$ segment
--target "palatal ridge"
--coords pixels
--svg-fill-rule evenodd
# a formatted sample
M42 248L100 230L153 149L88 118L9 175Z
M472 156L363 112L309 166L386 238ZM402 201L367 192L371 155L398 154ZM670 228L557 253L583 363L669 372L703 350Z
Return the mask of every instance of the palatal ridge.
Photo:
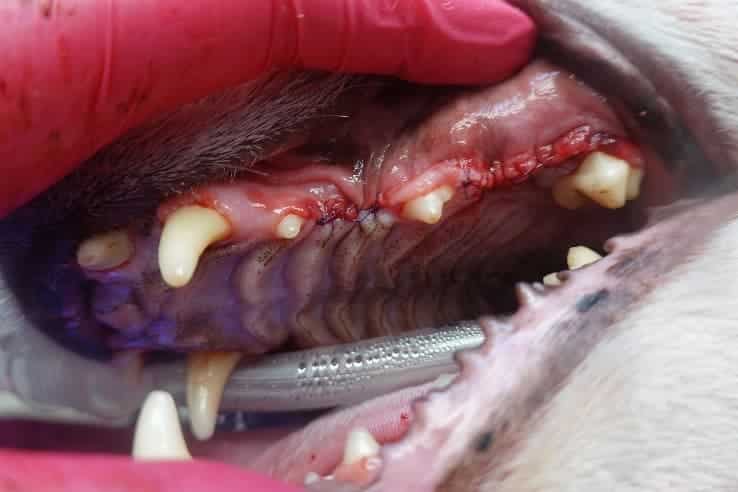
M235 352L203 352L191 354L188 360L187 383L187 405L192 434L199 440L209 439L214 433L220 403L224 388L231 374L243 355ZM187 460L192 459L184 438L176 405L171 395L164 391L157 390L151 392L142 405L135 431L132 455L137 460ZM380 452L381 446L367 429L356 427L348 433L341 462L331 474L323 476L313 471L307 473L304 480L305 485L310 485L322 480L334 480L350 482L356 485L366 485L375 478L381 466ZM566 259L569 270L580 269L601 259L601 255L586 246L574 246L569 249ZM545 286L557 286L562 283L557 274L553 273L544 277L543 282ZM454 376L439 378L439 389L449 385Z
M174 288L181 288L189 284L195 273L201 257L208 247L233 237L234 227L222 213L210 207L189 204L180 207L165 217L158 248L159 269L164 282ZM622 208L629 201L639 197L643 173L641 168L633 166L624 160L600 151L590 152L573 173L558 178L551 187L552 198L557 205L572 210L580 208L590 203L610 209ZM134 242L126 231L118 230L90 237L81 243L77 252L77 260L80 267L91 272L115 269L128 262L135 253ZM453 199L455 192L451 186L444 184L424 194L410 199L400 207L399 213L402 218L431 225L436 224L442 219L444 206ZM271 229L263 239L294 240L306 231L309 218L290 212L284 212L272 221ZM549 275L547 283L556 282Z

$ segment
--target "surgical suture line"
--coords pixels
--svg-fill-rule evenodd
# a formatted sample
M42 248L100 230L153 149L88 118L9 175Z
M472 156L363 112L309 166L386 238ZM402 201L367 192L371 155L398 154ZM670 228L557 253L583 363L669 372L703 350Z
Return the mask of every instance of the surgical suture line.
M453 355L458 351L477 347L484 342L484 335L477 322L461 322L441 328L425 329L399 335L370 339L347 344L287 353L274 354L236 368L225 387L220 408L224 410L267 412L324 409L355 404L404 388L431 382L441 376L459 372ZM183 364L171 364L157 368L154 377L155 385L170 392L181 405L186 401L186 369Z

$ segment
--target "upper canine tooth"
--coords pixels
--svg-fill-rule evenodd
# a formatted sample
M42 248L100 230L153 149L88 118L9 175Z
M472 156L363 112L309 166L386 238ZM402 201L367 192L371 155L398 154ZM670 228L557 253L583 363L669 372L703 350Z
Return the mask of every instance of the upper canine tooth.
M141 408L135 430L132 455L135 460L188 460L192 458L186 445L183 435L175 402L169 393L159 390L150 392Z
M593 152L584 160L573 175L572 180L575 188L595 202L604 207L612 209L620 208L625 205L628 180L631 167L626 161L601 152Z
M188 359L187 386L187 398L191 430L196 437L201 440L209 439L214 433L217 416L224 387L231 373L241 357L241 353L207 352L205 353L192 353Z
M380 446L369 431L363 428L355 428L349 432L344 450L343 464L348 465L356 463L365 458L369 458L377 456L380 450Z
M574 270L585 266L595 262L602 258L598 253L585 246L576 246L568 249L567 260L567 265L570 270Z
M636 198L640 195L640 190L643 177L643 170L639 168L631 168L630 171L627 182L627 187L626 196L627 200L632 200Z
M586 201L585 197L580 194L575 187L573 180L573 176L569 175L557 179L552 188L552 196L555 202L562 207L571 210L577 209L585 205Z
M287 214L278 224L276 228L276 234L279 238L286 239L292 239L298 236L306 219L294 214Z
M435 224L441 219L443 211L444 204L453 197L454 191L450 186L444 185L424 195L415 198L407 202L403 208L403 216L429 224Z
M231 226L225 218L213 209L194 205L190 205L178 209L167 218L161 234L158 253L159 267L163 280L172 287L181 287L187 284L191 280L203 251L211 244L228 236L231 232Z
M119 266L124 263L132 256L134 248L132 241L126 231L119 230L93 236L83 241L79 246L77 250L77 261L80 266L85 269L95 271L108 270Z

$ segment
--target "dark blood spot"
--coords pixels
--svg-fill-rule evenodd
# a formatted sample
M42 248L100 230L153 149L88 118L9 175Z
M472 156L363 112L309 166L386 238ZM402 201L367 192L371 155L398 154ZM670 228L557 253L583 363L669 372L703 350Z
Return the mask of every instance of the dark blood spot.
M309 458L311 463L315 462L317 458L316 454L315 453L311 453Z
M576 310L580 313L585 313L591 309L597 304L601 301L605 300L609 296L609 292L605 289L602 289L594 293L586 295L582 297L577 301L576 306Z
M45 18L50 18L52 14L53 8L53 0L41 0L39 3L39 7L41 15Z
M400 417L401 421L407 421L409 420L409 416L405 413L401 413Z
M476 452L481 453L486 452L491 446L494 440L494 434L491 430L482 434L476 438L473 445Z

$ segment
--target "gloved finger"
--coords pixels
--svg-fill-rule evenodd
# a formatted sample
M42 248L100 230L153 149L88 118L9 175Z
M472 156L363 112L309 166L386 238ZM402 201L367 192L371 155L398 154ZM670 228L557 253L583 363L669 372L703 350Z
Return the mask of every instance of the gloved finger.
M535 40L535 26L525 14L501 0L426 0L404 1L360 0L319 0L301 2L302 14L295 30L298 34L296 62L307 67L342 72L387 74L422 83L475 84L496 82L512 73L528 60Z
M155 115L219 89L256 77L266 69L289 66L396 74L418 80L458 82L491 82L522 64L528 56L535 32L530 21L522 14L498 0L428 0L387 2L383 0L252 0L238 3L225 0L130 0L122 1L68 0L64 2L0 2L0 164L4 173L0 186L0 217L58 180L86 158L130 128Z

